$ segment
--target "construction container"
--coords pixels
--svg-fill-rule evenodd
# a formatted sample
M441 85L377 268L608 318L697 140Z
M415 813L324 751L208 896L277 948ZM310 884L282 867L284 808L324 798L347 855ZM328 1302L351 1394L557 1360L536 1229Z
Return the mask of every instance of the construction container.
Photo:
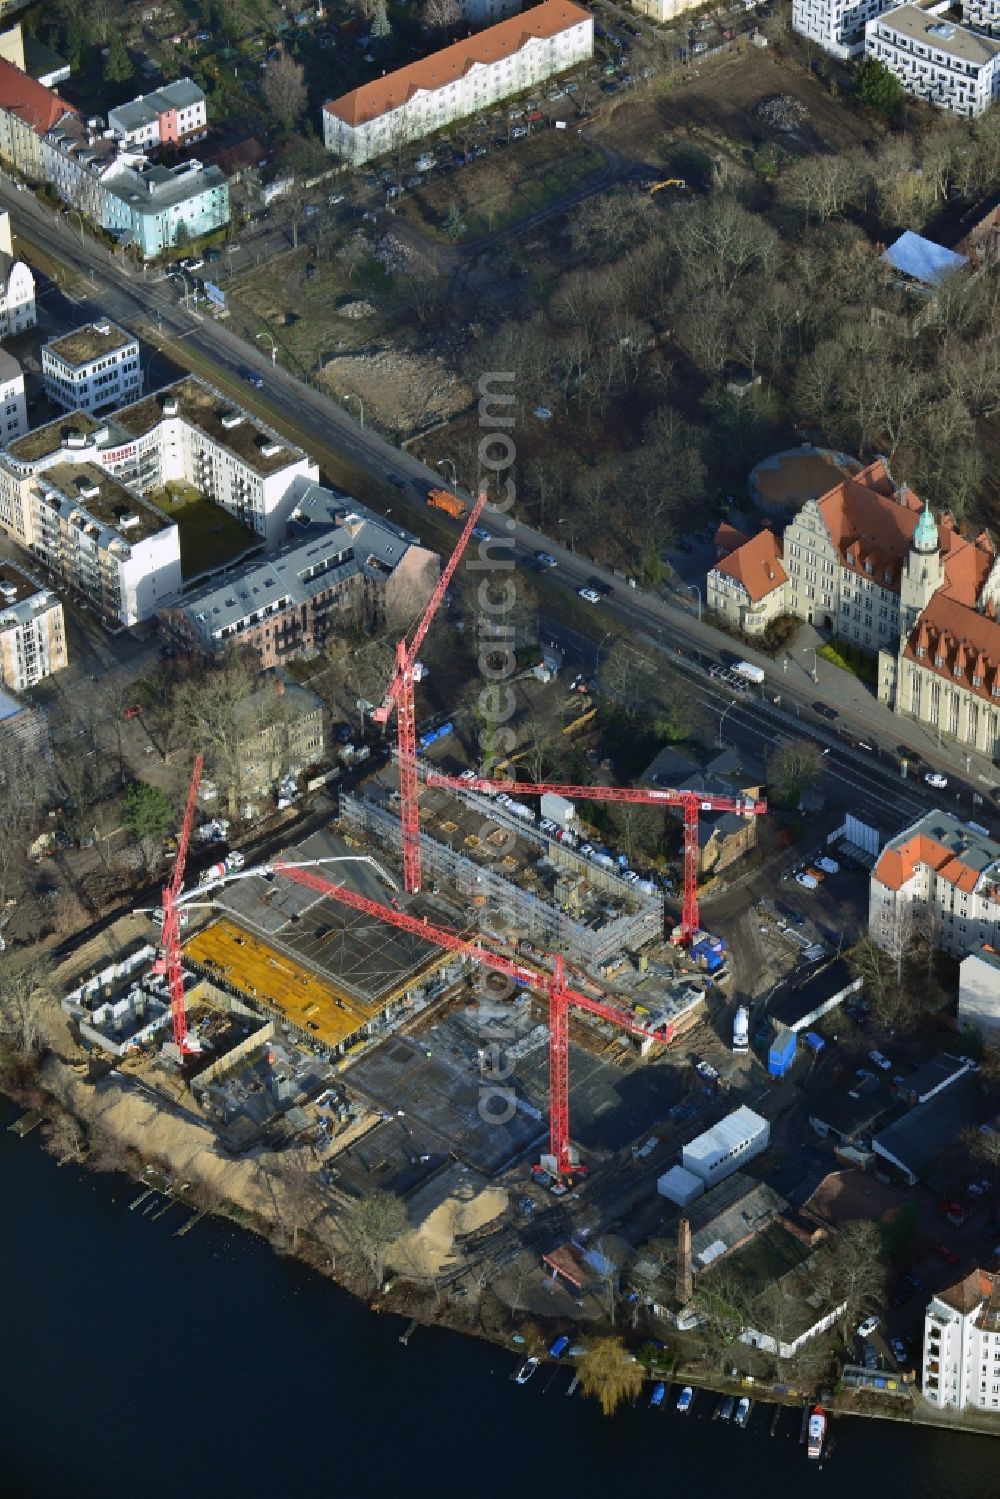
M657 1192L680 1207L687 1207L705 1192L705 1183L700 1178L680 1165L676 1165L657 1180Z
M784 1026L779 1026L769 1049L768 1058L768 1071L771 1076L782 1077L787 1073L795 1059L797 1042L797 1034Z
M560 795L552 793L544 793L540 801L540 816L556 823L560 826L565 827L572 823L576 815L575 804L570 800Z
M709 1186L728 1177L746 1162L766 1149L769 1143L770 1129L768 1120L742 1105L682 1148L682 1163L685 1169L701 1178Z

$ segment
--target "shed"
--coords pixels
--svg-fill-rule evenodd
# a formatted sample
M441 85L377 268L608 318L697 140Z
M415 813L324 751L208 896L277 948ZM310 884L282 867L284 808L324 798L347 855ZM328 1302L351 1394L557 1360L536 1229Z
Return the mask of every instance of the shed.
M745 1162L765 1150L769 1142L769 1122L748 1107L742 1106L725 1117L701 1135L684 1146L682 1152L682 1166L710 1185L732 1174Z
M883 263L922 285L937 288L969 263L967 258L907 229L880 257Z

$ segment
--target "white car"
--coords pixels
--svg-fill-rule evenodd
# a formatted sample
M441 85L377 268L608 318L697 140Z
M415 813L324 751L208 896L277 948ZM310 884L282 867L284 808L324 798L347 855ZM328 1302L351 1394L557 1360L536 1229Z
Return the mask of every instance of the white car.
M838 861L829 857L824 855L816 859L814 862L817 868L827 874L834 875L839 873L840 867Z
M883 1071L889 1071L892 1067L892 1062L877 1050L872 1050L867 1054L870 1060Z
M795 880L804 888L811 891L818 887L818 882L814 876L804 871L800 871L795 874Z
M543 551L539 551L535 555L536 562L545 568L549 569L557 567L557 560L550 554Z
M863 1338L867 1337L877 1329L879 1325L879 1319L876 1315L871 1315L864 1320L857 1328L857 1335Z
M936 789L945 789L948 784L948 779L942 773L935 771L929 771L924 774L924 779L926 783Z
M577 590L578 596L592 604L596 604L600 602L600 596L594 589L587 587L582 587Z
M488 540L492 539L492 533L485 528L477 526L473 528L471 535L481 540Z
M497 803L502 806L506 806L511 803L512 799L506 792L500 792L496 797Z
M459 779L463 781L470 781L476 779L476 772L468 768L460 772Z
M697 1063L695 1069L701 1077L708 1081L716 1081L719 1077L719 1072L711 1064L703 1060Z

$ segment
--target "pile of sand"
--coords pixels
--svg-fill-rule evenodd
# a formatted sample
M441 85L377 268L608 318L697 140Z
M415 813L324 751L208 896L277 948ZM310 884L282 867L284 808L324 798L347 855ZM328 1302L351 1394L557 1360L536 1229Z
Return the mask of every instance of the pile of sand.
M393 1245L387 1257L391 1268L412 1280L429 1279L458 1264L462 1254L455 1246L456 1236L472 1234L499 1217L507 1207L508 1196L504 1189L489 1185L483 1177L467 1171L456 1181L457 1166L433 1183L435 1204L421 1217L421 1204L429 1197L431 1188L419 1194L408 1204L411 1221L417 1220L411 1231Z

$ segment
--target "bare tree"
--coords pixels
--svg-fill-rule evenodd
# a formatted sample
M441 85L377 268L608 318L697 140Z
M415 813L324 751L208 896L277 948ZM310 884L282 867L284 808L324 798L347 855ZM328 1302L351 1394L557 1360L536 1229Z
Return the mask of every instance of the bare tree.
M424 0L420 13L421 22L427 29L444 31L454 27L462 20L462 10L458 0Z
M32 834L36 826L42 794L48 779L48 766L36 755L30 754L16 741L8 740L0 748L0 912L4 909L9 895L11 874L24 860Z
M228 651L220 665L184 682L177 694L177 715L193 743L204 751L207 773L218 781L228 800L230 815L236 815L243 799L248 753L264 730L280 717L280 700L277 694L257 690L259 680L254 664L238 651Z
M768 781L775 798L783 804L794 809L801 806L803 796L816 784L823 767L823 753L814 742L806 740L794 740L784 744L772 755L768 771Z
M56 1159L59 1165L80 1162L84 1156L84 1139L82 1130L78 1122L72 1115L65 1113L58 1113L46 1125L46 1148Z
M36 946L5 954L0 961L0 1027L19 1052L28 1056L36 1055L42 1048L42 1027L44 1011L53 999L51 986L52 968L50 955L42 948Z
M349 1252L359 1264L367 1270L377 1289L381 1288L384 1276L384 1258L386 1250L405 1233L408 1226L405 1206L401 1199L391 1193L376 1191L358 1200L342 1215L341 1224Z
M829 1249L817 1255L812 1263L815 1282L830 1304L844 1304L840 1325L844 1343L848 1342L859 1315L881 1305L885 1284L885 1269L882 1258L882 1244L877 1223L865 1220L852 1220L842 1226Z
M282 130L289 131L299 122L305 110L307 102L307 91L304 79L304 68L282 48L277 58L268 64L262 86L262 92L269 111Z

